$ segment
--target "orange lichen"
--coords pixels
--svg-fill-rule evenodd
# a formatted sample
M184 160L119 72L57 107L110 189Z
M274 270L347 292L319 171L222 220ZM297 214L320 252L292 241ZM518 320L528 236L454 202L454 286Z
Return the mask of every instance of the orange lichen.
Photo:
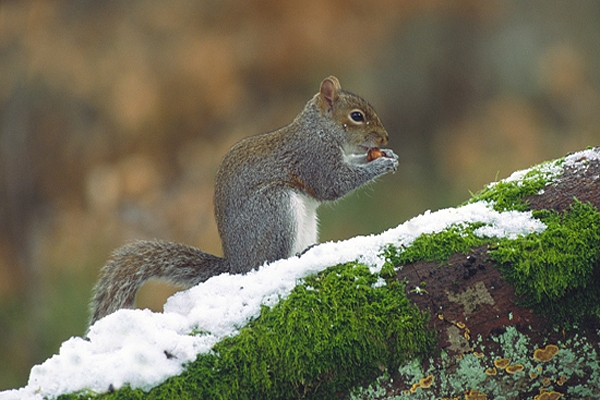
M419 383L421 388L428 388L432 385L434 381L434 377L433 375L429 375L429 376L422 378L421 378Z
M485 373L489 376L493 376L497 375L497 371L496 367L492 367L494 368L489 368L485 370Z
M485 355L482 353L474 351L473 354L476 358L481 358Z
M467 326L464 323L459 321L459 322L456 323L456 325L459 329L463 329Z
M476 390L471 390L465 393L465 400L485 400L487 399L487 395Z
M561 375L557 381L556 379L556 384L560 386L563 386L565 382L566 382L568 378L564 375Z
M542 362L548 362L558 353L559 347L553 344L549 344L543 349L539 348L535 350L533 356L535 360Z
M464 332L463 336L464 336L465 339L470 340L470 336L468 332Z
M530 372L529 375L530 379L535 380L533 379L538 379L536 378L540 375L534 372Z
M510 363L510 359L506 358L499 358L501 359L496 359L494 362L495 367L499 368L500 369L505 369Z
M551 379L547 377L544 377L542 380L542 385L545 387L549 386L551 383Z
M414 393L418 390L417 389L421 388L425 389L430 387L433 383L434 379L433 375L429 375L429 376L420 379L419 383L414 383L409 390L404 392Z
M505 371L510 374L514 374L518 372L523 371L524 367L524 365L522 364L513 364L515 365L510 365L505 368Z
M536 395L533 400L557 400L564 396L562 393L557 392L553 391L549 392L542 388L540 391L540 394Z

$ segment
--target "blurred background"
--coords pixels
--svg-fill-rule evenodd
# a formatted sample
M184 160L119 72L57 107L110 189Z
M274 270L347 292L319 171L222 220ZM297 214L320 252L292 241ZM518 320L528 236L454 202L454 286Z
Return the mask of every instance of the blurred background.
M25 385L30 368L58 351L61 341L85 334L90 293L99 270L113 249L133 239L156 238L184 242L218 255L221 251L212 206L213 181L218 163L230 146L245 136L271 130L289 123L317 91L323 77L337 75L343 87L370 100L392 136L389 144L400 156L400 170L343 200L321 208L321 240L336 240L383 231L422 212L460 204L485 184L542 161L600 143L600 1L475 0L373 0L369 1L313 0L286 2L275 0L188 0L131 2L106 0L0 1L0 390ZM139 304L159 310L174 288L153 284L141 290Z

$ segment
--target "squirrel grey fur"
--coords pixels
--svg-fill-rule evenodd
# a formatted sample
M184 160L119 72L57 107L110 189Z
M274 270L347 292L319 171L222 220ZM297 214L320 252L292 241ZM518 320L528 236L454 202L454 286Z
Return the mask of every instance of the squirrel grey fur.
M274 131L249 137L234 145L226 155L217 172L214 199L216 220L225 256L219 257L205 253L191 246L163 241L137 241L116 250L101 271L91 304L92 312L91 323L121 308L132 308L138 288L149 279L163 279L184 287L191 287L221 273L245 273L266 263L295 255L317 242L317 221L316 210L319 204L338 199L364 184L383 174L395 171L398 165L397 157L390 149L381 149L381 157L367 161L367 151L387 143L388 134L373 108L360 97L342 90L339 81L333 75L322 82L320 90L290 124Z

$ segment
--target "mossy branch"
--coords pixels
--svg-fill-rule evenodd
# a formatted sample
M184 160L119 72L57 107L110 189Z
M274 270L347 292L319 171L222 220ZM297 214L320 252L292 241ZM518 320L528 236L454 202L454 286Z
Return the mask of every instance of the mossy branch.
M387 261L380 274L370 272L366 266L356 263L334 266L304 282L293 290L289 297L272 308L264 308L261 316L242 329L239 334L218 343L210 354L203 354L181 375L172 378L148 393L127 388L101 396L105 398L308 399L347 397L352 388L372 381L385 370L391 374L408 361L460 355L474 364L478 356L474 346L493 348L493 338L509 328L531 326L539 333L532 341L545 342L559 331L551 326L571 327L589 320L597 322L600 317L600 166L597 156L569 163L563 159L540 165L516 178L493 184L474 196L470 202L487 201L498 211L534 211L534 216L546 225L545 231L514 239L501 239L474 234L481 224L458 224L437 233L421 235L408 248L391 243L383 250ZM395 380L384 392L398 393L408 389L404 380ZM439 385L437 394L445 396L458 395L449 389L444 393ZM422 377L423 385L433 379Z

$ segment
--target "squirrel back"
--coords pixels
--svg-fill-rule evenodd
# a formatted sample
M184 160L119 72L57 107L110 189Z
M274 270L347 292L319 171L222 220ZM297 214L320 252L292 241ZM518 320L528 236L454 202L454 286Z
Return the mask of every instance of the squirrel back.
M387 143L388 135L375 111L363 98L342 90L336 77L328 77L322 83L319 91L306 105L302 111L290 124L271 132L248 137L234 145L225 156L217 172L214 199L216 220L225 256L217 257L186 245L161 241L138 241L117 250L102 269L92 302L92 322L118 309L133 307L135 294L140 286L149 279L160 278L185 287L190 287L221 273L244 273L265 263L292 256L317 243L318 235L317 208L321 203L338 199L364 184L385 173L395 171L398 164L397 157L390 149L380 149L381 156L372 160L366 156L371 150Z

